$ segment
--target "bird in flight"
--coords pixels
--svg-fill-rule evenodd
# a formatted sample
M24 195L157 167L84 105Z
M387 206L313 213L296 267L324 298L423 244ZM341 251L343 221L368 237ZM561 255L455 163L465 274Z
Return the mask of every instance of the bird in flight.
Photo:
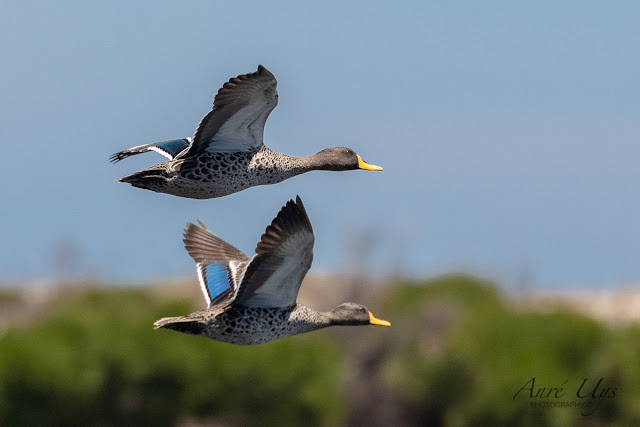
M327 148L313 155L302 157L289 156L268 148L263 144L263 131L268 116L278 103L277 82L272 73L262 66L258 66L258 71L232 78L220 88L215 98L212 109L200 122L193 137L184 138L137 146L114 154L110 159L114 163L131 156L150 151L159 152L169 160L122 178L117 181L127 183L135 187L187 198L202 199L221 197L258 185L274 184L305 172L316 170L339 171L361 169L375 171L382 171L381 167L367 163L351 149L343 147Z
M312 263L314 240L313 230L301 199L297 197L295 203L292 199L283 207L262 236L257 245L254 256L250 258L242 252L216 236L199 221L200 226L188 222L184 236L185 247L196 263L199 281L208 305L206 309L185 316L164 318L155 322L155 327L170 329L183 333L203 336L218 341L242 345L253 345L336 325L373 325L390 326L389 322L378 319L364 306L353 303L343 303L330 312L320 312L296 302L299 289Z

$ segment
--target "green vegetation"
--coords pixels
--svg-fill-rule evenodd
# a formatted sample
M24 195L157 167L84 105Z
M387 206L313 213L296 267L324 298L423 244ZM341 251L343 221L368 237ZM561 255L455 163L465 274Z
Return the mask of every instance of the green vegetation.
M449 425L631 425L640 421L640 330L637 326L612 329L583 316L564 311L535 312L512 308L491 284L467 277L447 276L424 283L399 283L376 305L375 313L392 322L392 328L336 328L251 347L234 346L164 330L154 331L151 324L160 317L188 313L194 308L186 300L172 301L159 298L149 289L109 289L66 292L49 307L46 315L27 326L14 326L0 336L0 425L73 424L139 424L172 425L191 420L234 425L332 425L394 422L398 425L444 424ZM596 394L608 389L599 399L575 396L584 378L588 378L581 395L590 394L601 377ZM543 406L548 402L586 402L593 405L585 408ZM529 395L542 389L563 388L560 398Z
M169 331L154 331L152 323L164 315L186 313L193 308L184 301L170 302L155 301L145 290L95 290L75 295L60 304L49 318L26 329L13 329L0 340L0 409L0 425L45 424L139 424L172 425L182 418L203 418L222 415L248 422L299 424L307 420L312 424L331 424L339 414L339 396L333 388L338 379L341 354L336 344L322 336L280 341L254 348L233 346Z

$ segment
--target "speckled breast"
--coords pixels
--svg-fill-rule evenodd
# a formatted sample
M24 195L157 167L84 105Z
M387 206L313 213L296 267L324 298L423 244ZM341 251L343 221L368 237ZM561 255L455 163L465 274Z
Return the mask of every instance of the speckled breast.
M166 192L194 198L212 198L225 196L253 186L278 183L299 173L287 162L283 163L276 155L280 154L264 147L258 151L244 152L210 153L206 152L184 162L174 179L169 182Z
M202 333L206 337L219 341L242 345L251 345L264 343L281 338L308 332L317 329L322 326L311 323L305 318L300 316L300 310L293 307L285 309L273 308L249 307L229 310L218 315Z

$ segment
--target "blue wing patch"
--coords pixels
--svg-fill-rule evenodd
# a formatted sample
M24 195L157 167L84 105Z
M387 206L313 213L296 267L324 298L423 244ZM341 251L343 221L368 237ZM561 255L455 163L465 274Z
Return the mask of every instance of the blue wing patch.
M200 269L203 289L207 294L209 298L209 302L213 301L218 296L231 288L229 277L228 267L226 264L216 263L212 263L207 265L203 265Z
M160 152L165 155L170 156L169 158L172 159L185 149L190 145L188 139L179 139L175 140L171 140L158 145L151 148Z

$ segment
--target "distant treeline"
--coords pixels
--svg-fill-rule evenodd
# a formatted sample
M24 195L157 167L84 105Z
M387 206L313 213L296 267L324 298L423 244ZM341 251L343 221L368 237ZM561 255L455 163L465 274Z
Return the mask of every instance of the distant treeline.
M215 423L222 425L527 425L546 426L632 424L640 423L640 330L636 325L613 329L581 315L563 311L534 312L511 308L493 285L467 276L446 276L422 283L397 283L378 299L374 312L392 323L391 328L353 327L321 331L251 347L235 346L164 330L153 330L152 323L160 317L185 314L195 309L188 300L166 300L146 289L81 289L63 293L47 307L46 315L27 325L17 325L0 332L0 425L111 425L115 424L174 425L185 423ZM18 301L5 294L6 305Z

